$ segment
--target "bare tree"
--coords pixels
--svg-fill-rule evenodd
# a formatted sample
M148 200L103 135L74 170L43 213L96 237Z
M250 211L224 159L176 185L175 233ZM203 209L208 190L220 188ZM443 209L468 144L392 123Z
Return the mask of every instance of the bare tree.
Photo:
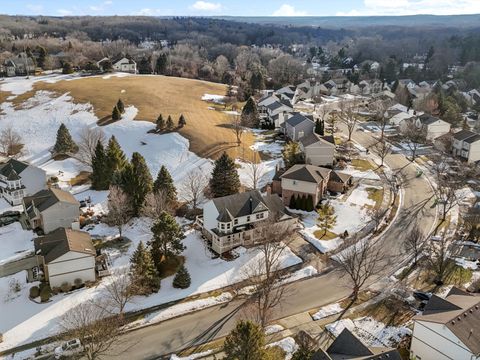
M0 136L0 146L1 154L8 157L19 157L24 154L22 152L24 145L22 139L19 133L14 130L12 126L8 126L1 131Z
M355 241L358 239L352 238L350 240L345 242L344 249L334 257L339 266L338 270L340 271L342 277L347 277L352 286L352 292L351 296L353 304L357 299L360 291L367 281L380 272L386 265L385 260L380 247L376 246L372 241L365 240Z
M418 148L423 144L425 144L426 140L426 136L425 132L417 128L415 121L411 120L412 121L406 120L405 128L403 130L403 140L407 141L407 146L411 153L411 161L415 161L417 153Z
M233 115L232 117L231 115L230 127L231 131L232 131L236 138L236 140L238 147L241 143L241 139L244 131L244 129L241 123L241 117L237 115Z
M383 167L385 158L391 153L392 149L392 145L386 141L384 140L379 140L374 146L375 151L378 156L380 157L381 161L380 167Z
M428 266L430 270L434 273L435 277L434 282L439 285L442 285L448 273L451 260L449 257L448 244L447 240L445 236L441 236L438 241L431 241L426 248L427 257L426 257Z
M113 348L120 345L126 345L120 341L122 319L118 316L111 316L107 310L105 304L101 304L101 300L93 300L84 302L67 312L61 318L59 322L59 327L66 341L73 338L79 339L83 348L85 357L89 360L94 360L107 355L112 355ZM124 350L118 352L123 352Z
M418 265L417 264L418 258L422 251L422 246L424 237L422 232L416 223L413 228L407 235L405 239L404 246L405 251L410 254L413 254L414 258L414 266Z
M376 232L378 228L382 222L384 217L385 217L385 212L383 209L375 207L373 207L368 213L373 222L374 222L375 226L373 231Z
M117 310L112 313L118 313L122 315L126 306L138 292L136 288L136 284L132 283L131 277L128 269L122 269L114 272L110 278L106 280L107 284L106 282L104 293L105 303L108 307L109 310L113 309Z
M100 128L96 127L92 128L85 126L81 131L79 135L79 140L77 144L80 150L75 154L75 158L84 164L91 168L92 163L92 159L95 153L96 145L97 147L98 142L105 143L106 139L104 132Z
M358 116L357 112L359 108L355 99L352 104L349 106L343 101L340 102L340 121L346 126L348 135L348 141L350 142L354 131L358 122Z
M253 153L252 160L247 160L246 165L247 175L250 181L250 185L253 190L256 190L258 187L260 179L261 179L265 172L265 168L263 163L259 161L259 157L257 152L256 151Z
M157 219L162 212L166 211L173 214L173 209L169 200L166 194L163 190L157 190L159 191L148 193L145 199L145 202L142 208L142 213L143 215L153 219Z
M338 113L335 109L334 111L331 111L328 115L328 123L330 124L331 128L331 134L334 135L335 135L336 127L339 117Z
M122 237L122 231L124 226L130 219L132 210L128 196L120 187L116 186L111 186L109 190L108 202L107 206L109 211L105 217L105 223L111 226L116 226L119 232L120 237Z
M389 121L387 115L387 111L393 104L393 100L388 100L384 101L378 101L369 105L370 110L375 113L374 118L379 125L381 132L380 136L380 140L383 141L384 139L386 126L388 125Z
M208 177L203 173L201 169L194 169L188 173L182 185L182 195L187 202L191 204L193 209L197 209L198 204L204 192L208 185Z

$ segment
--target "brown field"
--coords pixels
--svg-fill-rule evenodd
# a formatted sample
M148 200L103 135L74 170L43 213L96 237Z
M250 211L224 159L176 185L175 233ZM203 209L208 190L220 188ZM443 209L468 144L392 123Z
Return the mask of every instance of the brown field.
M114 106L120 97L126 106L133 105L139 110L136 119L141 120L154 121L160 113L166 118L170 114L176 124L180 114L184 114L188 125L178 131L190 141L190 150L202 157L216 158L225 150L233 157L241 157L245 151L245 156L251 157L249 146L253 143L255 137L250 133L244 134L241 146L237 146L233 132L228 128L229 118L224 112L207 109L212 105L200 99L205 93L223 95L227 92L225 85L189 79L159 76L138 76L118 77L112 76L111 78L93 77L70 81L60 81L54 84L39 82L34 85L34 90L17 97L14 101L17 105L26 100L39 90L48 90L61 94L69 92L77 103L91 103L98 118L102 120L108 120ZM0 92L1 99L4 93Z

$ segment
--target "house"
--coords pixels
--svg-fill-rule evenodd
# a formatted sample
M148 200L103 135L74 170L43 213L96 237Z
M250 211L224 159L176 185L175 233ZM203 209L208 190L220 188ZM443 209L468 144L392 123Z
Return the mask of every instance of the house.
M95 281L96 277L95 270L95 265L96 251L89 234L85 232L69 229L59 228L54 231L46 235L34 239L35 256L37 256L39 268L43 271L44 279L49 282L51 288L58 287L65 283L71 286L85 283L87 281Z
M203 234L211 244L212 250L219 254L223 253L239 246L249 246L253 245L262 238L261 228L256 226L260 222L268 219L288 225L292 225L296 223L296 219L291 216L286 210L280 198L275 194L269 194L262 196L258 190L251 191L213 199L206 203L203 210L203 218L201 222Z
M298 164L293 166L278 177L280 180L281 185L276 184L272 187L279 190L276 191L281 191L282 200L285 205L289 205L292 197L311 197L315 206L322 200L327 191L336 192L345 192L348 187L352 185L352 179L351 175L346 174L329 169L317 166L305 164Z
M451 124L440 119L427 114L423 114L416 119L416 125L419 130L424 131L427 140L432 141L441 136L446 134L450 132Z
M299 113L294 113L294 115L288 118L282 125L282 129L284 133L287 137L293 141L297 141L303 137L308 136L314 133L315 124L312 118L303 115Z
M31 74L35 74L36 67L34 62L32 58L27 55L27 54L23 52L4 61L4 69L6 77L19 76L26 76Z
M277 95L268 95L259 100L257 105L261 122L267 122L275 125L276 128L280 127L284 122L290 115L294 108L285 100L281 101Z
M78 229L79 227L80 205L78 201L69 192L54 188L41 190L33 195L29 196L23 198L23 206L30 228L35 229L41 229L43 233L47 234L60 227Z
M114 71L125 72L135 74L137 73L137 65L135 61L133 59L125 57L122 57L122 58L112 61L112 68Z
M445 359L465 360L480 359L480 297L472 295L454 287L450 291L445 299L432 295L422 314L414 317L414 323L410 353L410 357L423 360L441 360Z
M314 353L311 360L338 360L342 359L355 360L401 360L402 358L396 349L387 347L369 347L362 343L351 331L345 328L342 331L326 350L320 349Z
M399 104L395 104L386 110L386 115L389 119L389 125L401 127L408 121L415 121L416 117L423 114L422 112L418 112L418 113L414 110L406 107L406 106Z
M41 190L46 188L46 173L44 170L25 162L10 158L7 161L0 163L0 194L11 206L21 205L23 197L33 194Z
M453 135L453 144L452 149L453 155L461 158L465 160L469 163L474 163L480 160L480 134L478 134L468 130L461 130Z
M333 136L321 136L314 133L310 134L299 139L300 147L305 156L305 162L308 164L318 166L333 166L335 159L335 140Z

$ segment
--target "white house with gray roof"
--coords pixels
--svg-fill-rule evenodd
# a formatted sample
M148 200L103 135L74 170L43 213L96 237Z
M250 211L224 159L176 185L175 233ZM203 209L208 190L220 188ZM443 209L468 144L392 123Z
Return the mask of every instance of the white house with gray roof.
M282 125L283 132L287 137L293 141L297 141L306 136L308 136L314 133L315 124L312 118L303 115L299 113L294 113L293 116L289 117Z
M202 233L211 244L212 250L219 254L223 253L239 246L251 246L262 237L258 223L268 219L288 224L294 224L295 220L286 210L282 203L282 200L276 195L266 195L262 196L258 190L251 191L213 199L206 203L203 209L203 217L200 221L202 225Z
M461 158L465 160L469 163L475 163L480 161L480 134L467 130L462 130L453 135L453 140L452 149L453 155Z
M423 114L416 119L416 126L419 130L424 132L427 140L432 141L441 136L449 133L451 128L451 124L445 121L427 114Z
M304 154L306 164L318 166L333 166L335 159L335 140L333 135L325 136L321 136L315 133L310 133L312 134L302 137L299 141L301 150Z

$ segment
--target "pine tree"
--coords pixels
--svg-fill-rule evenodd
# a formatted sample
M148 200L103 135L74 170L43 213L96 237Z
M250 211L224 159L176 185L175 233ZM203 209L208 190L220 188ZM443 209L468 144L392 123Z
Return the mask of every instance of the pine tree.
M157 59L155 69L158 75L159 74L163 75L166 73L168 60L167 56L165 53L161 53Z
M153 185L153 191L155 192L162 191L166 198L169 203L174 203L177 199L177 194L175 186L172 178L169 172L166 167L162 165L160 169L156 179Z
M324 124L322 120L317 119L315 123L315 133L321 136L324 136Z
M180 128L185 126L186 124L186 120L183 114L181 114L179 118L178 125Z
M110 138L107 146L106 155L105 178L107 182L106 186L107 190L112 183L114 178L114 174L121 171L128 163L125 155L115 137L113 136Z
M319 209L317 210L318 216L318 224L320 228L324 231L323 236L325 236L329 230L330 230L335 226L337 217L335 214L335 211L333 207L327 203L322 205L321 205Z
M125 113L125 107L123 101L120 99L119 99L116 106L121 114Z
M291 195L289 204L289 208L292 209L296 210L297 208L297 203L295 195Z
M169 115L166 122L166 129L170 131L171 129L172 131L174 127L174 123L172 117Z
M265 349L265 336L260 326L251 321L242 320L237 322L236 326L226 338L223 346L223 350L226 360L262 360L266 359L267 352Z
M224 152L219 159L215 160L215 164L209 184L212 193L214 197L221 197L230 195L238 193L240 186L240 182L237 170L234 161Z
M313 199L312 195L309 194L306 201L306 206L305 210L309 212L310 212L314 210L314 206Z
M56 142L53 149L54 153L59 154L64 154L75 153L78 151L78 147L73 140L71 136L67 127L62 123L57 131Z
M117 106L114 106L112 112L112 120L116 121L121 119L121 113Z
M107 190L109 186L110 180L107 174L107 158L104 147L101 141L98 141L95 151L94 155L92 157L92 173L91 177L92 183L92 189L97 190Z
M160 280L152 258L150 252L145 247L142 241L140 241L136 249L130 258L132 283L133 283L138 294L147 295L160 290Z
M300 202L299 209L305 211L306 209L307 198L306 197L304 193L300 198Z
M259 116L257 106L255 101L253 97L249 97L242 110L241 117L241 122L242 126L254 127L258 127L259 123Z
M125 166L120 175L120 185L122 189L131 199L133 216L139 216L141 210L143 206L147 194L152 191L153 184L153 180L144 158L137 152L133 152L130 164Z
M173 287L176 288L185 289L189 287L191 283L191 278L189 273L187 269L184 265L182 265L177 272L173 280Z
M185 236L181 228L178 224L173 216L164 211L154 223L151 229L153 236L149 244L151 249L152 258L159 270L162 261L179 255L185 248L181 241L185 238Z
M69 62L64 62L62 65L62 74L70 74L74 72L74 70L72 66Z
M166 125L165 120L163 118L162 114L160 114L157 119L156 122L156 130L159 131L163 131L165 129Z

